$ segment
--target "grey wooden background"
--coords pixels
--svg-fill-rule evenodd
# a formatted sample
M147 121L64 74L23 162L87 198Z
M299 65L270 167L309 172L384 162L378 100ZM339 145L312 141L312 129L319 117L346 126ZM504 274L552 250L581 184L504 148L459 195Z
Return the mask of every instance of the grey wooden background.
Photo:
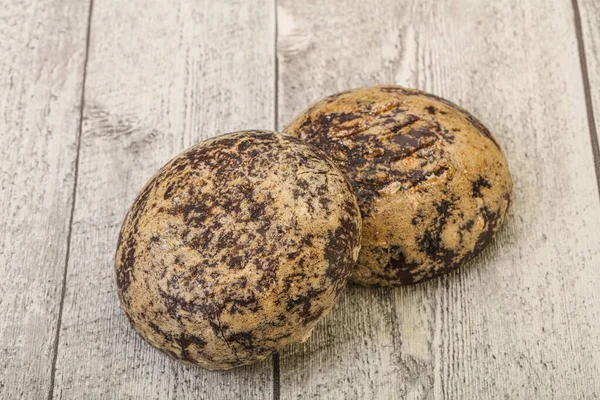
M600 159L596 126L600 125L600 2L596 0L334 0L205 0L0 0L0 399L170 399L174 398L289 399L592 399L600 397ZM515 203L510 220L489 249L462 271L421 285L395 289L347 288L336 308L317 326L311 339L257 365L227 372L211 372L178 364L149 347L134 333L120 310L113 281L112 259L122 218L141 186L157 168L188 146L219 133L248 128L280 129L293 115L320 97L345 89L379 83L393 83L426 90L459 103L484 121L506 149L515 182Z

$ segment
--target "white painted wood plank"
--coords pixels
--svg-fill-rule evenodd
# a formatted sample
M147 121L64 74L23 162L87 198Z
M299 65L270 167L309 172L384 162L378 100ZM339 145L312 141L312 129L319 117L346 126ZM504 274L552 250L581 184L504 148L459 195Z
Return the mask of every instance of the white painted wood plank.
M79 129L81 93L87 22L87 2L42 0L35 2L14 0L0 2L0 292L0 399L45 398L50 388L57 320L65 264L73 188L77 138Z
M281 353L281 398L412 399L596 398L600 396L600 299L597 289L600 285L600 203L596 185L571 1L556 2L505 0L490 2L467 0L456 1L414 0L302 2L280 0L278 10L279 104L280 127L304 107L326 95L349 88L379 83L393 83L427 90L464 106L486 123L506 149L515 181L515 202L510 221L487 251L467 268L438 280L411 287L387 290L349 287L335 310L316 329L310 341Z
M182 398L270 398L272 390L272 367L270 359L258 365L226 372L213 372L181 365L145 344L130 326L119 306L113 274L113 260L119 228L127 209L143 185L157 169L186 147L219 133L250 128L274 128L274 4L270 1L151 1L111 0L95 2L92 15L91 40L85 95L85 122L81 146L79 177L76 196L71 259L68 266L67 285L57 364L54 398L128 398L151 399Z

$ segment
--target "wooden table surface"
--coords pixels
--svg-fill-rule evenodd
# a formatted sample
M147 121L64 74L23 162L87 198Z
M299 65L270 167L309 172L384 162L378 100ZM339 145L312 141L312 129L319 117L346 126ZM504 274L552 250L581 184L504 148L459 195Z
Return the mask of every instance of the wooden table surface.
M600 161L597 132L600 123L600 2L596 0L364 0L328 1L265 0L197 1L175 0L0 0L0 399L158 399L191 398L218 399L596 399L600 397ZM142 342L120 310L113 279L113 256L123 215L146 180L165 162L190 145L220 133L250 128L279 129L298 112L320 97L350 88L383 82L424 89L468 108L488 126L506 150L515 182L515 201L509 221L483 255L457 273L420 285L391 290L349 286L332 312L320 323L307 343L289 348L259 364L223 373L178 364Z

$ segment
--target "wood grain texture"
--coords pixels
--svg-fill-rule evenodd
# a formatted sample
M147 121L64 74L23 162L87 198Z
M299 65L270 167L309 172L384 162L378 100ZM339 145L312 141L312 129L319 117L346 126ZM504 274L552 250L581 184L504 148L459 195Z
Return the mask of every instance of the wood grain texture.
M0 166L0 313L0 399L45 398L49 392L58 313L67 251L67 241L71 211L77 138L79 129L81 90L85 48L87 7L85 2L40 0L36 2L22 1L5 1L0 4Z
M592 0L574 0L574 6L579 13L579 21L575 20L581 25L581 31L579 33L580 56L582 64L587 101L588 123L592 139L593 151L596 163L596 169L598 186L600 192L600 147L598 143L600 142L600 133L598 130L600 126L600 2Z
M219 133L250 128L274 128L274 7L271 1L246 2L241 0L222 2L155 1L145 2L111 0L95 2L92 15L91 40L85 95L85 122L81 145L79 178L76 196L71 257L68 267L67 288L60 336L54 394L55 398L165 399L170 398L270 398L272 388L271 359L257 365L227 372L212 372L179 364L144 343L129 325L119 306L114 279L113 261L119 228L127 209L143 185L157 169L188 146Z
M413 399L596 398L600 395L600 309L597 288L600 284L600 207L586 117L585 100L571 2L563 0L555 2L504 0L494 2L472 1L333 1L329 2L280 0L278 10L279 126L312 102L337 91L371 84L394 83L430 91L468 108L492 130L507 152L515 183L515 201L511 219L487 251L459 272L422 285L390 290L349 287L335 310L316 328L310 341L281 353L281 398Z

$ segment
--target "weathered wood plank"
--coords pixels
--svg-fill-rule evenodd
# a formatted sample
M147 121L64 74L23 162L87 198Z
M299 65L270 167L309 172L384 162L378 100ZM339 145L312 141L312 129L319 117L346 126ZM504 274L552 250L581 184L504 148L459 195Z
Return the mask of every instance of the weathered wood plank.
M598 142L600 142L600 134L599 130L600 124L600 2L592 0L574 0L574 5L579 13L579 21L575 21L581 25L581 30L579 33L581 60L587 99L588 123L592 137L594 155L596 163L597 180L600 191L600 151Z
M113 257L120 225L127 209L147 179L164 163L188 146L219 133L250 128L274 128L274 7L271 1L248 2L241 0L222 2L155 1L143 2L113 0L96 2L92 12L91 42L85 94L85 122L81 145L79 181L76 196L71 259L68 266L67 287L60 337L54 395L58 398L157 398L270 398L272 388L271 359L255 366L228 372L212 372L184 366L169 359L143 342L129 325L119 307L113 276Z
M511 219L490 248L467 268L436 281L407 288L387 290L349 287L336 309L316 329L310 341L281 353L281 398L332 398L365 399L393 398L464 399L487 398L595 398L600 396L600 306L597 288L600 284L600 207L588 130L584 95L571 3L566 0L554 2L505 0L492 2L474 1L333 1L329 2L280 0L278 10L279 102L280 127L310 103L332 92L378 83L393 83L428 90L463 105L486 123L506 149L515 181L515 202Z
M79 130L81 91L87 27L87 3L82 1L60 1L44 0L32 1L3 1L0 8L0 211L0 399L45 398L50 388L56 329L66 257L74 178L77 139Z

